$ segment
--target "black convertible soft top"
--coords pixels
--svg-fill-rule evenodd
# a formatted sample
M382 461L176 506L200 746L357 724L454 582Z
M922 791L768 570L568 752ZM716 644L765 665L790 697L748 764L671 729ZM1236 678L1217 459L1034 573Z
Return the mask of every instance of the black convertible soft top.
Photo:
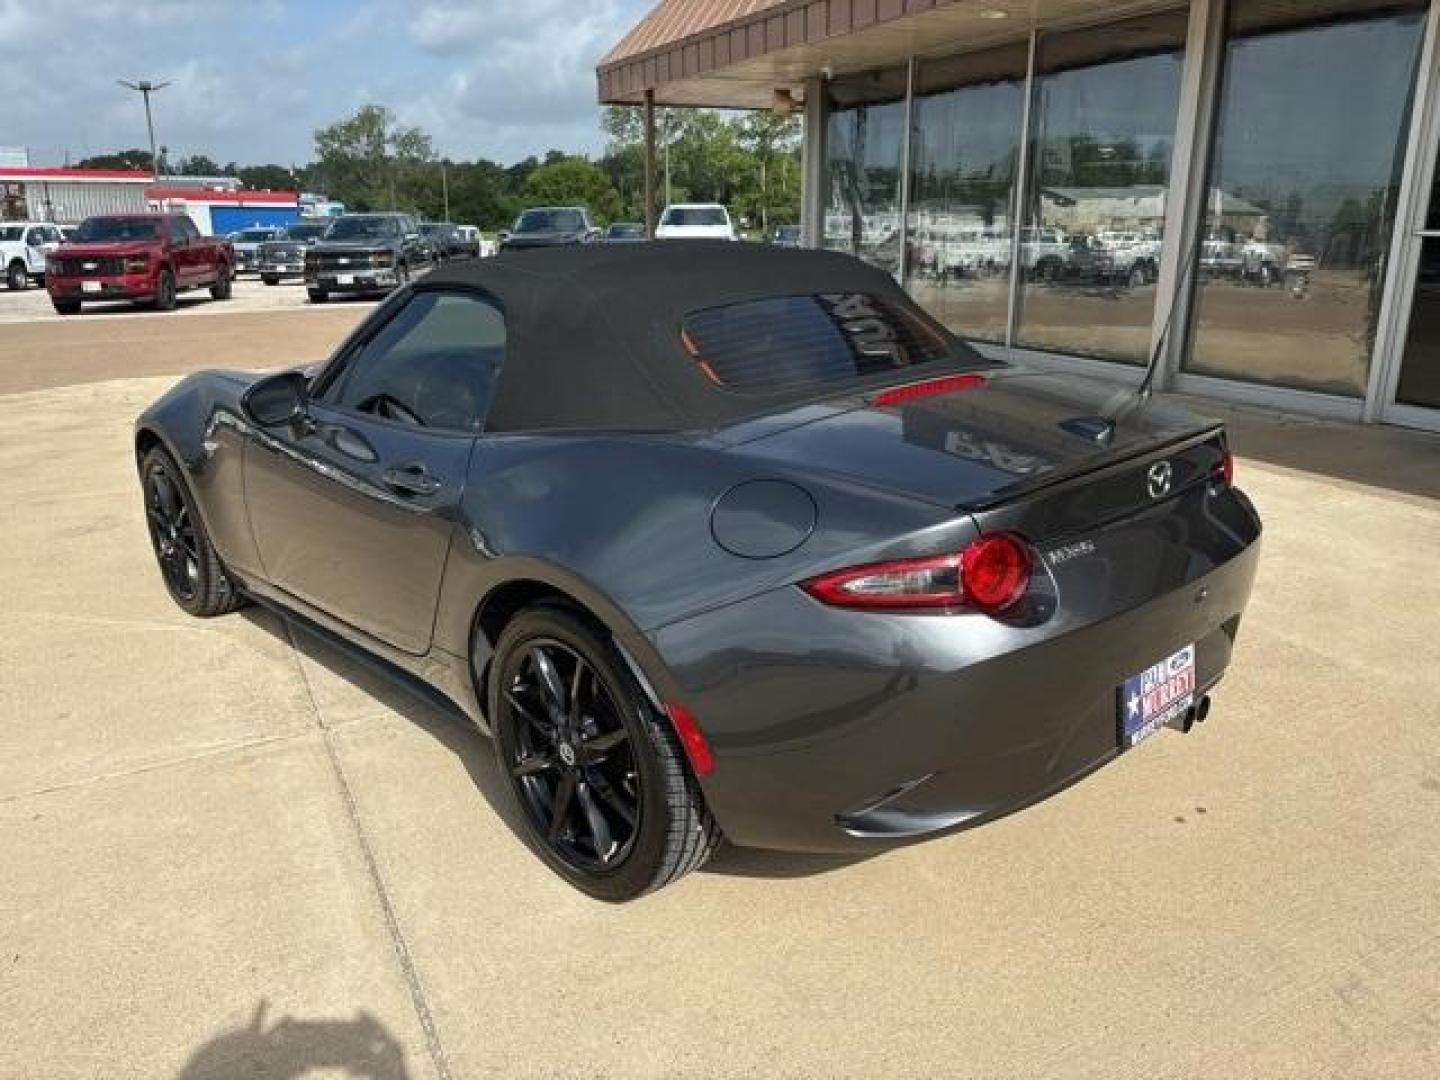
M506 253L498 257L442 265L416 285L419 289L457 286L481 289L496 298L506 313L507 348L486 427L496 432L566 429L683 431L709 430L837 392L835 386L793 386L762 392L737 393L708 379L681 342L682 320L695 311L771 297L858 294L873 296L912 314L938 335L946 356L923 364L926 376L982 367L987 362L922 312L888 274L842 253L720 241L666 241L620 245L596 244ZM843 388L848 392L904 379L891 370L855 378Z

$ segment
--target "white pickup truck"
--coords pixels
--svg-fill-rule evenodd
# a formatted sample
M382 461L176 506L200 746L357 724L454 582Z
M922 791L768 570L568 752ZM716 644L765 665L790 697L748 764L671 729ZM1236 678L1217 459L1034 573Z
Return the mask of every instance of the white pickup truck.
M58 227L50 223L32 222L0 222L0 266L6 286L13 291L24 290L32 280L42 280L46 267L46 257L58 247L64 239Z

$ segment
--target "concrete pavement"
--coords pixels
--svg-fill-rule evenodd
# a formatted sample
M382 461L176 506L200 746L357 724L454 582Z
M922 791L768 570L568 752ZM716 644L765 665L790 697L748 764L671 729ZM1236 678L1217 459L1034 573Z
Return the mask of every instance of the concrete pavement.
M488 745L448 712L332 644L262 612L194 622L168 602L148 549L128 445L131 418L173 378L96 382L0 397L0 506L5 507L0 616L0 1077L12 1078L358 1075L389 1077L586 1076L1005 1077L1430 1077L1440 1071L1440 729L1439 504L1422 490L1440 458L1435 439L1237 416L1240 479L1267 519L1266 549L1255 598L1210 721L1189 737L1167 732L1065 794L982 830L857 863L730 850L676 887L622 909L592 903L558 881L517 840ZM1384 466L1401 449L1416 477ZM1322 445L1346 475L1329 477Z

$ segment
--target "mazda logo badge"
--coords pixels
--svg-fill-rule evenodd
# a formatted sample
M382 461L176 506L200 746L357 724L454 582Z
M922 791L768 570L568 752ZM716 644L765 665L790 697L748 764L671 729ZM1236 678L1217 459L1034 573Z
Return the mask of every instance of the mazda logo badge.
M1151 498L1158 499L1166 495L1170 490L1172 479L1172 464L1168 461L1161 461L1152 465L1147 472L1147 489Z

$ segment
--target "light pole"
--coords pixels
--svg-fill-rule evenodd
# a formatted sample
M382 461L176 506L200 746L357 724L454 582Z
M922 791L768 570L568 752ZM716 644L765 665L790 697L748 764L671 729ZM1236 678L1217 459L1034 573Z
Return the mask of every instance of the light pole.
M145 110L153 176L158 181L160 176L150 101L150 95L170 85L170 81L159 83L153 83L147 80L142 80L133 83L123 80L117 80L118 84L125 88L139 92L143 96Z

